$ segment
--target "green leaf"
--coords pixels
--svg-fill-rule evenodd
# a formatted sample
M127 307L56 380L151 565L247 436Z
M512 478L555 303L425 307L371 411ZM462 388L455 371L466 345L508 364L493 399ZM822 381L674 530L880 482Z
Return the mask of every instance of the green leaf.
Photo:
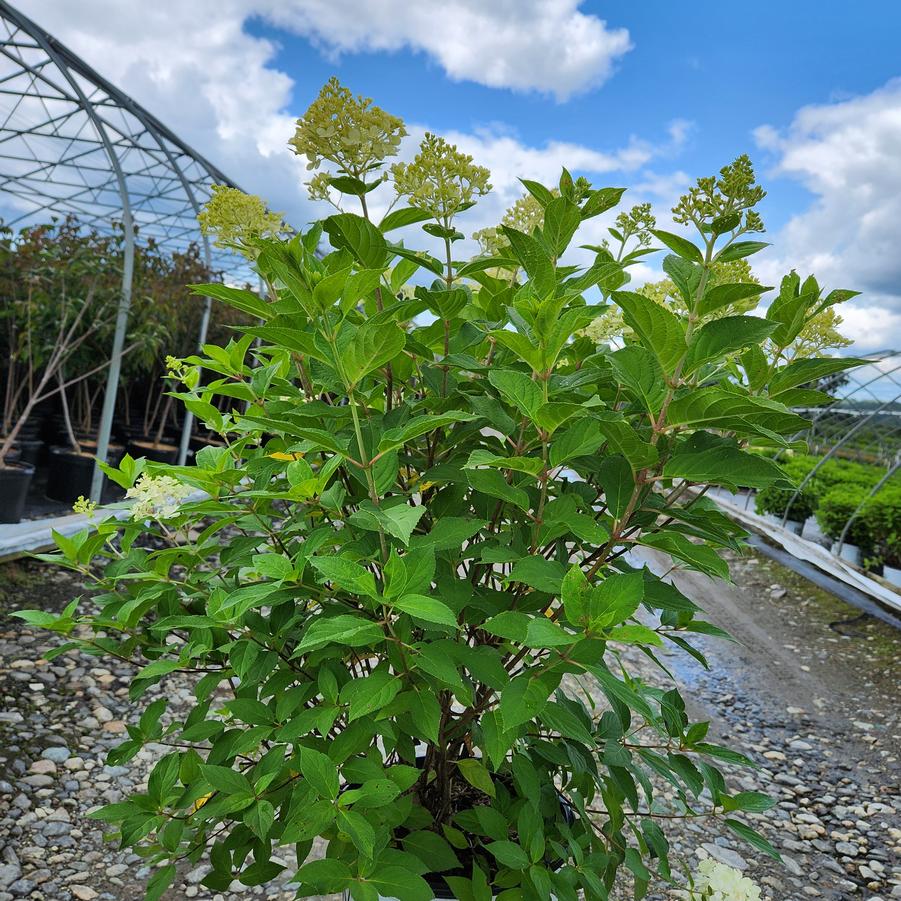
M376 835L373 827L362 814L352 810L339 810L337 818L337 825L340 831L348 835L356 848L365 858L372 859L375 849Z
M516 456L506 457L496 455L486 450L479 449L472 452L463 469L474 469L480 466L487 466L495 468L506 469L528 473L535 476L542 470L542 460L538 457L524 457Z
M411 550L431 550L435 552L452 550L456 551L460 549L463 543L472 537L486 525L486 521L460 517L442 517L427 535L416 535L411 541Z
M665 373L671 375L686 352L685 335L683 325L673 313L648 298L633 292L616 291L612 293L612 298L622 309L626 323L638 336L642 345L655 354Z
M434 901L434 892L423 878L417 874L401 866L390 865L379 867L366 877L366 883L372 885L383 898L395 898L399 901Z
M698 306L698 316L705 317L719 309L759 295L773 289L769 286L764 286L753 283L736 283L715 285L707 289Z
M700 432L691 436L665 463L662 474L667 477L681 478L694 482L720 485L734 492L743 487L754 488L764 488L774 485L790 488L792 484L783 471L772 459L743 451L734 439L719 438L708 433Z
M327 755L309 747L301 747L299 750L301 774L306 782L324 799L333 800L338 797L340 784L338 770L334 763Z
M517 611L509 610L501 613L484 623L483 628L486 632L529 647L543 648L573 644L579 637L565 631L542 615L533 616Z
M703 254L692 242L681 236L661 230L651 229L652 234L665 244L668 248L681 257L691 262L702 264L704 260Z
M609 357L615 376L620 384L632 392L647 411L654 414L659 413L667 391L666 385L660 365L654 354L646 348L638 345L629 345L615 352Z
M431 218L431 214L424 210L413 207L400 208L402 209L393 210L386 214L379 224L379 230L383 233L421 222Z
M320 858L308 862L301 866L293 880L303 886L309 886L315 891L325 894L342 892L349 887L352 879L349 867L345 862L334 858Z
M735 431L739 436L758 435L788 435L806 431L810 425L807 420L774 401L713 387L695 389L676 398L669 407L668 418L671 425L682 425L696 428L717 429Z
M272 804L264 799L259 799L244 815L244 821L261 841L269 840L269 833L275 820L275 810Z
M529 556L517 560L511 572L507 578L509 582L520 582L528 585L536 590L551 594L558 594L565 571L564 567L556 561L550 561L538 556Z
M386 265L387 244L382 234L372 223L360 216L348 213L340 213L327 218L324 223L324 229L328 234L332 244L336 249L347 248L361 265L368 269L381 269Z
M563 197L553 197L545 206L544 222L542 228L542 235L556 257L561 256L568 246L581 222L580 208L573 202Z
M605 440L604 435L600 433L595 423L589 418L585 418L576 422L562 433L556 434L550 448L549 458L551 465L555 467L578 457L592 455Z
M669 531L656 533L642 533L639 538L639 543L655 548L688 565L689 569L694 569L712 577L729 580L729 566L714 549L704 544L693 543L688 537L678 532Z
M776 803L775 799L763 793L755 791L740 792L730 798L723 798L723 802L727 810L738 810L750 812L764 812L774 807Z
M475 491L498 498L523 510L529 510L531 505L528 493L509 484L501 473L495 469L471 469L466 472L469 483Z
M274 311L271 305L257 294L248 290L214 283L212 284L196 284L188 286L192 293L205 297L211 297L221 301L232 307L253 317L265 321L273 317Z
M402 838L404 849L413 854L429 867L429 872L439 872L460 868L459 860L449 844L433 831L421 830L409 834Z
M632 470L636 471L653 465L658 460L658 451L652 444L643 440L630 423L622 414L603 411L594 414L594 420L598 428L606 439L612 451L617 454L621 454L627 461Z
M339 556L314 556L309 559L310 564L322 575L322 580L331 582L338 587L354 594L367 596L375 598L378 594L373 574L358 563Z
M377 507L367 500L361 504L358 510L348 518L348 522L372 531L376 531L380 528L389 534L399 539L404 545L408 545L413 531L426 510L425 506L413 506L403 503L396 504L390 507Z
M469 784L490 797L495 797L496 793L495 787L487 768L478 760L474 758L466 758L457 761L457 766L460 772Z
M519 260L528 275L537 294L541 297L552 294L556 286L556 281L553 263L545 250L537 239L513 228L502 225L501 230L510 243L513 255Z
M727 827L753 847L777 861L781 861L781 856L777 850L762 836L752 828L734 819L727 818L725 821Z
M453 611L444 603L436 599L422 595L410 594L392 603L393 607L419 619L434 623L453 627L457 627L457 618Z
M530 863L528 856L520 846L510 841L497 841L486 844L486 848L498 861L503 866L515 870L523 870L529 867Z
M583 205L581 211L581 219L587 219L596 216L614 207L619 203L622 196L626 189L606 187L591 192L588 198Z
M453 423L471 421L479 417L474 414L461 411L449 411L441 414L428 414L415 417L403 426L387 430L383 434L379 442L379 451L382 452L401 447L421 435L426 434Z
M527 672L515 677L502 692L498 712L506 732L518 726L535 718L545 706L552 691L557 687L560 677L554 678L551 674L533 675Z
M683 374L688 375L707 362L721 360L730 354L752 345L758 345L774 331L776 324L761 318L752 316L728 316L711 321L698 330L692 340L683 369Z
M867 364L870 361L854 358L807 358L798 360L777 369L769 384L769 392L772 397L797 386L813 383L836 373Z
M491 370L488 376L488 380L499 392L506 401L517 408L523 415L533 420L539 408L544 402L544 394L538 383L526 374L512 370Z
M640 571L629 573L612 573L591 589L587 601L587 625L590 630L595 632L624 621L634 614L644 597L644 580Z
M715 256L715 262L728 262L747 257L756 253L770 245L766 242L752 241L735 242L727 246Z
M146 891L144 897L144 901L159 901L163 894L174 881L177 874L176 868L174 864L169 864L159 869L154 871L146 886Z
M253 789L250 782L244 774L228 767L214 765L202 764L200 768L201 774L207 783L216 791L228 795L235 795L241 797L253 797Z
M329 617L318 616L307 629L294 655L330 644L338 644L353 647L358 647L375 644L383 640L385 636L378 624L352 614L343 614Z
M540 183L533 180L519 178L519 180L529 193L539 202L542 207L546 207L555 197L554 193L549 189Z
M401 352L405 344L406 338L405 333L395 323L387 323L374 320L368 320L357 328L350 342L341 352L341 360L344 370L344 374L350 387L356 386L361 379L371 372L385 365Z

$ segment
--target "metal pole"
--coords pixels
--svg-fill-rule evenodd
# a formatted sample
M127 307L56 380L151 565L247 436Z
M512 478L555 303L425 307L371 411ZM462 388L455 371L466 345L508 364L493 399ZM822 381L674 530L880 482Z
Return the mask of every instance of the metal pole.
M103 484L103 473L99 465L100 461L106 462L118 390L122 356L131 302L134 265L134 231L129 210L126 223L121 296L117 311L115 329L102 410L97 439L97 455L91 485L91 500L100 503ZM123 206L123 215L128 209L127 199Z
M190 411L186 410L183 424L178 457L178 465L185 465L187 457L194 417ZM202 316L198 334L197 347L198 353L202 352L202 347L206 342L211 312L212 298L204 297ZM203 238L207 268L211 270L211 256L208 239L204 234Z

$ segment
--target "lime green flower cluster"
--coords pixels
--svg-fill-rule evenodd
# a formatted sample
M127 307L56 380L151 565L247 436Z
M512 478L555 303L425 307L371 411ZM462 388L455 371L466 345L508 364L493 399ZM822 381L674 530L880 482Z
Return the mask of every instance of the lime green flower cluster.
M79 514L86 515L88 519L92 519L95 513L97 505L94 501L87 499L82 495L79 495L72 508L74 513Z
M419 152L411 163L398 163L390 167L398 196L405 196L411 206L427 212L447 227L455 214L469 208L477 198L486 194L491 190L489 170L474 163L473 158L439 136L427 132L421 143Z
M511 227L526 234L533 234L534 230L543 226L544 220L544 207L532 194L524 194L509 207L502 218L500 225ZM502 255L509 247L509 243L500 230L499 226L485 228L473 233L472 238L478 242L484 255L489 256ZM556 189L551 192L555 197L560 195Z
M257 254L257 241L262 238L276 237L285 230L282 214L269 211L261 198L228 186L213 185L211 197L199 214L198 219L203 234L213 237L215 246L233 250L251 259L255 259Z
M323 161L332 162L342 173L355 178L360 178L380 167L388 157L396 155L402 138L407 134L403 120L386 112L361 95L355 96L333 76L322 88L319 94L301 118L297 120L295 135L289 142L296 154L307 157L307 169L317 169ZM313 183L319 192L327 185L327 181L320 178Z
M651 241L651 232L656 226L656 219L652 212L650 203L641 203L633 206L628 212L624 211L617 216L615 222L616 227L622 236L624 243L633 237L637 239L639 246L648 246Z
M718 179L714 176L698 179L696 186L691 188L673 209L674 220L681 224L699 224L706 220L713 220L719 234L737 229L742 232L761 232L765 230L761 217L752 209L766 194L763 188L756 184L753 166L748 155L741 155L730 164L722 168Z
M165 359L165 364L167 376L184 384L187 388L192 389L196 387L199 382L200 372L198 367L189 365L186 361L168 354Z

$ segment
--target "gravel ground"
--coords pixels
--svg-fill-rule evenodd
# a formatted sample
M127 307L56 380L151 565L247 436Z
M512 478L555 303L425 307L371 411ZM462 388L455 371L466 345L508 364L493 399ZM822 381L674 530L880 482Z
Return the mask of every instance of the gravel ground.
M711 734L750 752L762 769L738 776L741 788L768 791L779 805L754 823L784 853L785 865L775 864L723 834L712 821L676 822L671 832L676 857L714 856L753 875L773 901L808 898L901 898L901 809L898 754L901 747L896 694L901 633L870 617L857 618L857 611L765 558L752 554L734 563L735 586L715 586L703 577L680 576L680 586L708 611L710 618L736 636L737 644L703 640L712 665L709 674L680 654L666 659L690 694L693 716L712 720ZM0 565L0 901L25 898L37 901L138 901L146 872L140 859L104 841L100 825L84 816L92 807L119 800L145 778L157 749L149 748L128 767L106 767L104 757L139 711L127 698L128 665L66 654L49 663L41 656L58 639L1 614L23 607L60 608L80 590L71 576L27 563ZM198 884L205 869L185 867L183 883L165 894L167 901L248 897L291 898L283 887L246 889L230 895L212 894ZM191 703L189 684L167 691L173 708Z

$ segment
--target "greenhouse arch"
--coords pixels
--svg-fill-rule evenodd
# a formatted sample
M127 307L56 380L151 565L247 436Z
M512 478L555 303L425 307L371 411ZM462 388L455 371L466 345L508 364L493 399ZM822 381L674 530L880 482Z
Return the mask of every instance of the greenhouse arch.
M124 244L121 299L118 308L97 441L97 459L107 459L131 296L136 239L153 240L161 249L178 251L193 243L200 246L207 268L236 273L241 267L235 259L216 250L199 230L196 216L215 184L236 187L235 183L124 92L115 87L64 45L4 0L0 0L0 217L8 227L44 222L50 217L76 217L81 224L102 233L121 229ZM192 422L187 412L182 432L178 460L186 458ZM205 299L197 343L205 342L211 303ZM92 483L92 497L99 499L102 476L97 466Z

